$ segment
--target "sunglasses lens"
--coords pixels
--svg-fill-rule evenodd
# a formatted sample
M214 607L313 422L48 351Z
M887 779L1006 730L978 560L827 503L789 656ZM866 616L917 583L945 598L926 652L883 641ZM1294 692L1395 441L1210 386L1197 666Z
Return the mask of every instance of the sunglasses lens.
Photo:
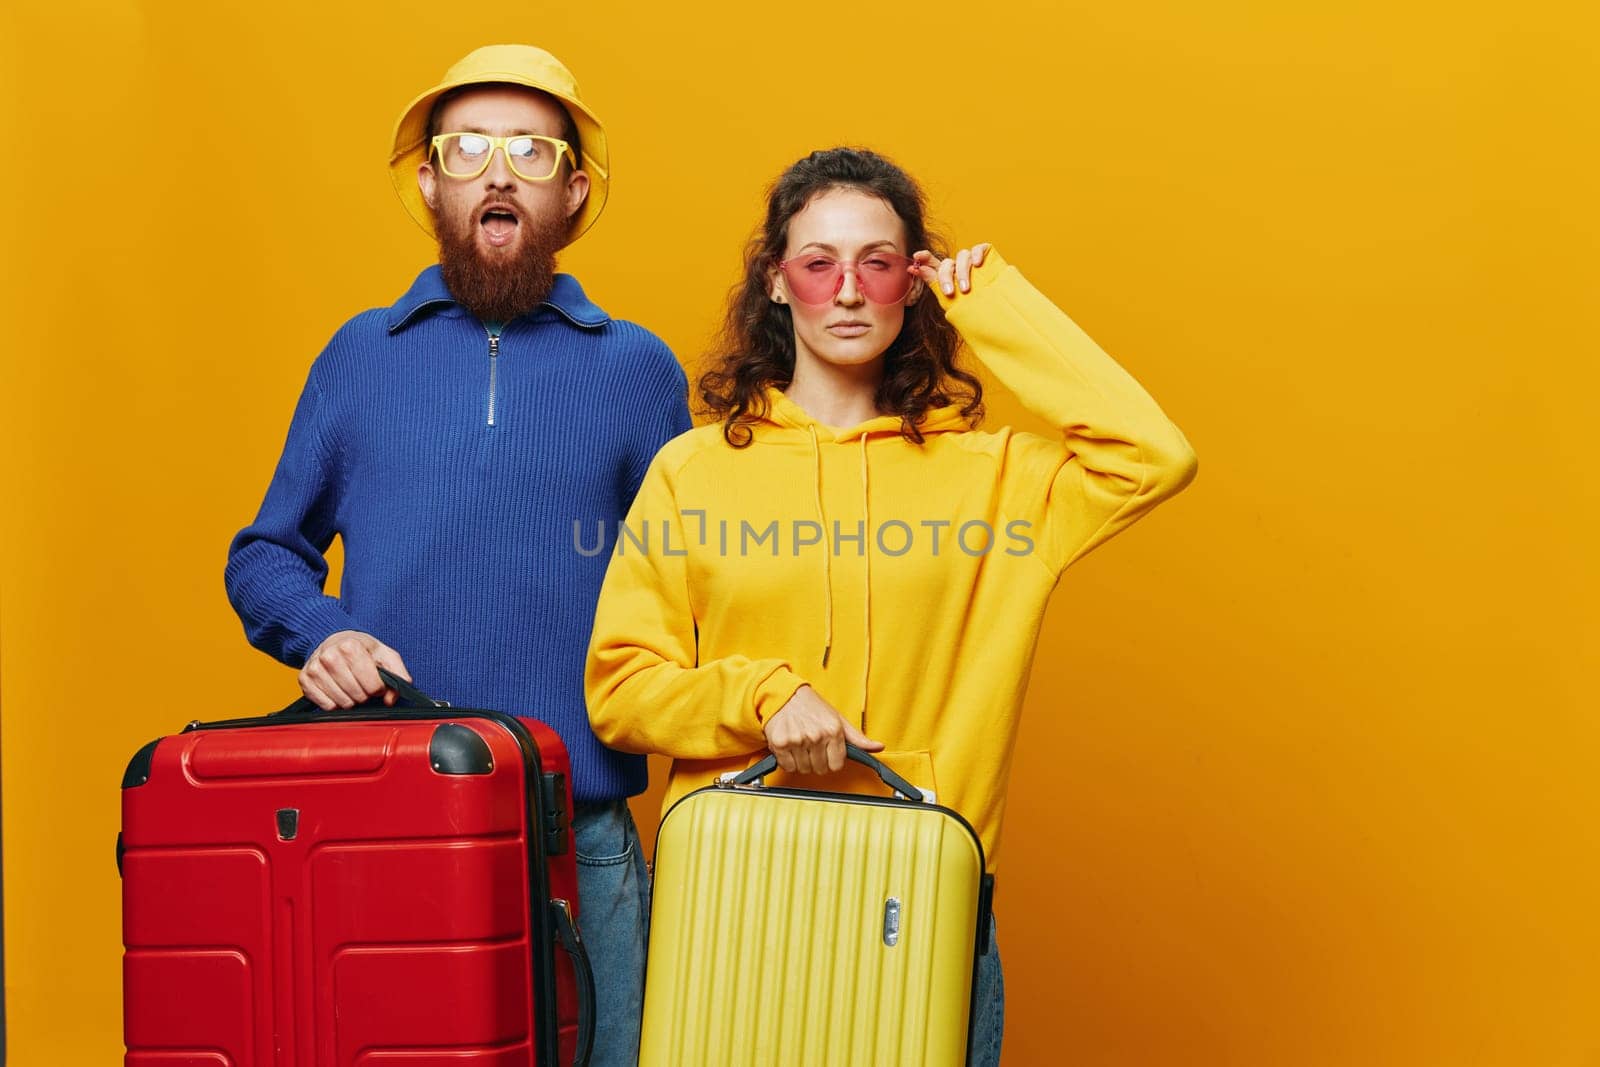
M860 262L857 267L857 283L868 300L881 304L898 303L906 297L911 285L912 277L908 269L912 261L906 257L887 253L874 253Z
M842 268L838 262L828 257L812 255L787 261L784 266L785 275L790 289L796 299L808 304L819 305L830 302L840 287Z

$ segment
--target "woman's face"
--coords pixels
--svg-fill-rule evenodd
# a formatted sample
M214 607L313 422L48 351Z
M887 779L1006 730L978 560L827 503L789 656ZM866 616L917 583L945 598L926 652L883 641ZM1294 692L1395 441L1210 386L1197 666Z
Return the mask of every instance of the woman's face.
M862 366L880 359L901 331L907 306L920 295L920 281L904 287L907 272L902 259L910 256L903 222L886 201L855 188L834 188L816 196L790 220L784 259L798 280L792 283L785 269L775 269L769 281L769 296L790 306L794 326L797 364L809 358L837 366ZM801 291L807 280L800 272L826 277L829 260L856 265L844 271L838 291L816 304L817 293ZM886 295L896 298L880 303Z

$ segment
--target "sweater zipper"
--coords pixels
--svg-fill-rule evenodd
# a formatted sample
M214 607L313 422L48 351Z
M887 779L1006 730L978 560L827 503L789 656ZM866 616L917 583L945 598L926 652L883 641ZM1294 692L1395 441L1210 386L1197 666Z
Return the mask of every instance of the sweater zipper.
M489 338L489 347L490 367L487 417L487 425L492 428L495 424L497 365L499 352L499 336L490 333Z

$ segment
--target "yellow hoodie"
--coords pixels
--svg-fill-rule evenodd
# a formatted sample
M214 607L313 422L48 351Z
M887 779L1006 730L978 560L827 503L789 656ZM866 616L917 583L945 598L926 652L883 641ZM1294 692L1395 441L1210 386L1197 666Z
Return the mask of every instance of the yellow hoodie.
M922 446L901 438L899 416L880 416L844 430L817 423L778 390L768 390L769 413L746 450L727 445L719 423L696 428L669 442L655 457L617 541L598 604L586 680L590 718L600 740L617 749L672 757L666 805L765 753L762 725L805 683L888 749L879 758L974 825L993 872L1019 712L1047 599L1065 568L1184 487L1197 470L1193 450L1148 394L1063 313L993 252L973 274L971 293L941 298L950 321L979 360L1031 410L1061 429L1056 439L1010 430L974 431L953 406L929 414ZM861 767L851 763L837 775L796 775L787 785L884 791Z

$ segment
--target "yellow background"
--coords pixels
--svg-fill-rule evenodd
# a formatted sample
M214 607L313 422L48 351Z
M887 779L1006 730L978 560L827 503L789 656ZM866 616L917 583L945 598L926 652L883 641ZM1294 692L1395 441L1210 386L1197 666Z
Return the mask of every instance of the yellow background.
M617 181L602 222L563 260L604 307L657 330L691 364L707 338L768 180L805 150L847 141L877 146L924 179L945 229L964 245L990 239L1142 380L1196 444L1202 474L1185 494L1064 578L1043 635L1012 785L998 916L1008 980L1007 1063L1305 1065L1600 1064L1600 787L1596 781L1596 478L1597 32L1592 5L1213 2L619 5L282 2L202 4L11 0L0 14L0 92L5 114L3 684L5 979L14 1065L108 1064L120 1056L118 780L135 749L190 720L269 710L293 696L293 675L247 647L220 585L226 543L258 506L308 364L337 325L363 307L390 304L433 253L390 191L382 162L397 109L472 46L499 39L540 42L565 59L610 131ZM1022 419L1015 401L994 393L991 423Z

